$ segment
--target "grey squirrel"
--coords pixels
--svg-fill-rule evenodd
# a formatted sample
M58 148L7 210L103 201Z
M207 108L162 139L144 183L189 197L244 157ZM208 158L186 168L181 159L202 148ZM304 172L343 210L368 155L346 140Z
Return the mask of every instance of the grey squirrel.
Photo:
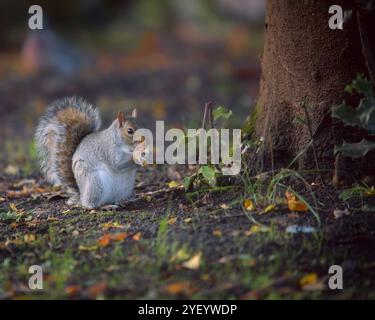
M137 112L135 108L130 116L126 116L120 111L116 118L108 128L100 131L101 121L99 111L93 106L82 99L78 99L74 97L69 97L52 103L41 118L36 130L35 137L42 172L50 183L63 186L70 196L68 204L76 204L88 208L95 208L105 204L117 204L127 199L132 195L135 183L137 165L132 154L141 143L133 142L133 135L139 127L137 120Z

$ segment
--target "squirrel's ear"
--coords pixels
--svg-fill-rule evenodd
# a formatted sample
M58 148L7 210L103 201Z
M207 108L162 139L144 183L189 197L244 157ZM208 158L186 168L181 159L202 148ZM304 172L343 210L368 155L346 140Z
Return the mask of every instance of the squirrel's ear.
M124 124L125 120L125 118L124 113L120 111L119 113L118 111L117 118L119 125L119 127L122 128Z
M133 109L132 113L132 117L135 118L137 118L138 113L136 108L134 109Z

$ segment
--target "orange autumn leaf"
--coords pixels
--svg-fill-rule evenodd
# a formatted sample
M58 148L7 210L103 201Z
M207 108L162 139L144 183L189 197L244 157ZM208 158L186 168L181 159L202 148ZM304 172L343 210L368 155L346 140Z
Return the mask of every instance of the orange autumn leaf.
M285 193L285 197L287 200L288 207L290 211L301 212L309 211L307 205L303 201L297 200L296 196L294 193L287 190Z
M172 283L166 286L164 290L169 294L174 295L182 294L186 294L188 295L192 293L192 289L189 284L189 282L183 281L179 282Z
M288 201L294 201L296 200L296 196L291 192L287 190L285 193L285 197L287 200Z
M104 292L107 287L107 283L103 281L91 286L88 290L90 296L95 297Z
M77 293L81 290L81 287L78 285L73 285L69 286L65 288L65 292L69 295L73 295Z
M132 238L133 240L138 241L141 239L141 233L139 232L135 234L134 234Z
M98 239L98 242L101 247L105 247L109 245L111 241L122 241L126 238L128 237L128 233L124 232L120 233L112 234L107 233L102 236Z
M304 212L308 210L307 206L304 202L296 200L291 200L289 201L288 202L288 207L290 211Z
M111 240L118 241L123 241L128 235L128 233L122 232L123 233L118 233L111 236Z
M111 240L111 236L109 234L105 234L99 238L98 242L101 247L105 247L109 245Z

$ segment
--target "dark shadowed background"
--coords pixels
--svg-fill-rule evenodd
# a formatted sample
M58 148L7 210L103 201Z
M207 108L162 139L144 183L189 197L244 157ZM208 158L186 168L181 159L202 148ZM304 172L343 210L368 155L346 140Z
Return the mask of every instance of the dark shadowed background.
M137 0L125 0L67 1L61 2L41 1L36 2L21 1L1 1L0 8L0 100L1 167L14 166L8 170L31 171L35 155L32 136L38 117L54 99L73 95L82 96L101 109L105 124L112 120L118 110L129 110L136 106L146 127L153 129L155 119L165 119L167 127L194 128L200 121L205 101L211 100L217 105L222 105L234 111L230 126L241 127L257 95L260 68L259 55L262 47L264 4L262 0L163 0L159 1ZM44 17L44 30L31 31L28 27L28 7L33 4L42 6Z

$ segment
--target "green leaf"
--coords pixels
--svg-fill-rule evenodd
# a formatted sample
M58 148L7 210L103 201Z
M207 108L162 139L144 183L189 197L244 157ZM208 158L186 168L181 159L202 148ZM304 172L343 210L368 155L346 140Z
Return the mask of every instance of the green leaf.
M373 96L374 95L371 84L369 80L362 75L364 74L358 74L356 78L352 83L352 88L359 93L362 94L368 98Z
M365 130L371 135L375 135L375 102L373 98L366 98L362 99L358 108L357 107L357 112L361 123L361 127Z
M363 138L360 142L354 143L348 143L344 142L341 146L335 146L335 151L334 149L335 155L338 151L339 152L346 156L353 158L358 158L363 157L369 152L375 149L375 142L369 141Z
M194 174L190 176L186 176L183 180L183 184L186 191L190 189L193 183L197 176L195 175L197 174Z
M217 119L222 118L227 119L231 117L232 113L232 111L231 110L221 106L220 106L214 110L213 111L213 116L214 120L219 120Z
M341 104L333 107L332 112L332 117L342 120L346 125L353 126L361 126L361 122L357 113L356 109L350 106L346 105L345 101Z
M356 109L352 107L345 104L345 101L340 105L334 106L332 110L332 117L337 118L343 121L345 125L354 126L360 127L365 130L371 135L375 135L375 101L373 97L361 99L360 105Z
M214 186L216 185L216 176L219 172L214 166L210 165L204 165L199 169L198 173L200 173L203 177L204 179L209 185Z

